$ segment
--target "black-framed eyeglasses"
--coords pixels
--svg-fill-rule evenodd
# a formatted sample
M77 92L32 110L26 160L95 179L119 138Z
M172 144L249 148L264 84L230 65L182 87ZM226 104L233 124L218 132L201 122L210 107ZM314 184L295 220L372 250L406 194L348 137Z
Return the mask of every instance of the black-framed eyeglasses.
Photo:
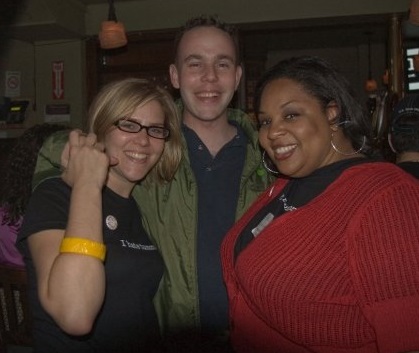
M137 133L144 129L145 129L148 136L159 139L164 139L168 138L170 134L170 130L164 127L158 126L145 126L133 120L123 118L118 120L113 124L122 131L130 133Z

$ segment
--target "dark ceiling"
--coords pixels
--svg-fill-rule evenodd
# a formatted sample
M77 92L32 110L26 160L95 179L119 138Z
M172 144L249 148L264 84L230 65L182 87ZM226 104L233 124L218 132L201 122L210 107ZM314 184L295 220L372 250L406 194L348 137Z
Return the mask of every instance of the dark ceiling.
M376 15L352 16L341 17L283 21L264 23L240 24L239 26L244 34L247 30L251 31L254 39L255 45L274 47L279 47L283 49L321 47L329 47L342 46L342 42L350 46L368 43L368 41L382 43L387 41L389 24L391 14L378 14ZM100 4L107 4L110 0L77 0L87 5ZM409 28L416 37L416 32L419 32L419 28ZM114 0L115 3L125 1L134 1L132 0ZM151 1L149 0L135 0L138 1ZM263 40L258 39L263 35Z
M329 48L345 46L356 46L369 43L386 43L388 36L391 18L391 15L382 15L347 17L298 20L290 21L283 21L267 23L249 24L240 25L241 31L252 44L252 51L262 50L267 47L272 49L276 48L286 50L300 48Z
M109 3L109 0L77 0L87 5L88 5L98 4ZM126 1L134 1L132 0L114 0L114 3ZM137 1L141 1L141 0L136 0ZM146 0L142 0L143 1L145 1Z

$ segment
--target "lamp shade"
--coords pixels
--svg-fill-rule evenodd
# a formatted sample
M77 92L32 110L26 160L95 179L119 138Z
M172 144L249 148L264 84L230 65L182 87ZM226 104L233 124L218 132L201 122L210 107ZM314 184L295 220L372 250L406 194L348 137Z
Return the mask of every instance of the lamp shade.
M103 21L101 25L101 30L99 34L100 47L104 49L113 49L121 47L127 45L127 39L123 23L115 21L109 20L107 21Z

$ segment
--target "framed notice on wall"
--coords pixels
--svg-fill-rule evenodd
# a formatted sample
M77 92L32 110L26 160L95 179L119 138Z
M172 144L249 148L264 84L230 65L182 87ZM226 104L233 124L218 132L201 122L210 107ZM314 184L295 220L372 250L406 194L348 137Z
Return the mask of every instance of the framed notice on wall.
M8 97L19 97L21 93L21 72L19 71L6 71L5 76L5 96Z
M45 114L44 121L48 123L70 122L70 105L68 104L47 104L45 107Z

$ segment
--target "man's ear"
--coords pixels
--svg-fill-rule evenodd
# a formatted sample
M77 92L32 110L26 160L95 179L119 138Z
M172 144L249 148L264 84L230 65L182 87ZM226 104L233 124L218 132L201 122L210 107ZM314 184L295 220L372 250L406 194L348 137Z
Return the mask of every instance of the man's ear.
M172 85L175 89L179 89L180 88L179 81L179 77L177 68L175 64L171 64L169 68L169 72Z
M243 70L241 65L238 65L236 68L236 82L235 89L237 89L239 85Z

